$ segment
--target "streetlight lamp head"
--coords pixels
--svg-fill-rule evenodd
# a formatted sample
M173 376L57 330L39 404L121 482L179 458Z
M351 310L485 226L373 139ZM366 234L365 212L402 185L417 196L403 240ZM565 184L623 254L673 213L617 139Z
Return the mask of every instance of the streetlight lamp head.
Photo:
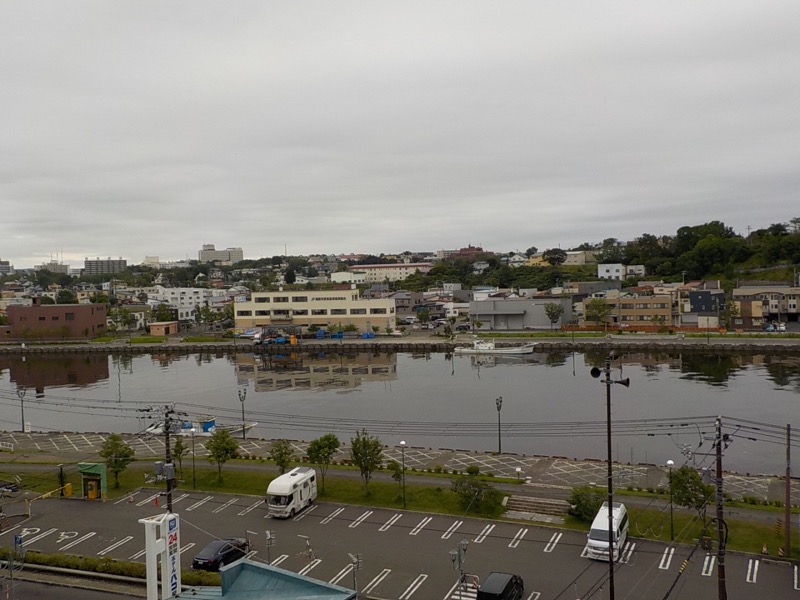
M594 378L599 378L602 374L602 370L597 367L593 367L590 371L591 376Z
M400 441L400 446L404 447L406 446L406 442L403 440Z
M503 397L501 396L496 399L496 405L498 412L501 410L503 402Z
M672 468L674 465L675 464L673 460L669 459L666 464L667 464L668 467Z
M455 569L458 557L458 551L454 549L451 549L449 553L450 558L454 566Z

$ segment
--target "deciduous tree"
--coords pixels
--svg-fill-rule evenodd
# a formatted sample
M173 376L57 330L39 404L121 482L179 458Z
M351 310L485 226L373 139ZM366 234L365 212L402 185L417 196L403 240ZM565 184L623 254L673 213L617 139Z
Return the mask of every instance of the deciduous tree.
M135 454L135 450L125 442L119 434L114 433L108 436L102 445L99 455L106 460L107 469L112 472L114 476L114 488L119 488L119 474L124 471L133 460Z
M319 467L322 483L322 491L325 492L325 477L333 458L338 451L341 444L336 434L328 433L310 442L307 452L310 461Z
M376 437L370 436L365 429L360 432L356 432L356 437L351 439L351 457L353 464L358 467L365 485L365 495L369 495L369 490L368 485L374 471L381 467L383 461L382 442Z
M207 459L211 464L216 463L218 470L218 480L222 482L222 468L225 462L238 457L238 453L239 445L227 429L219 429L214 433L206 444L206 449L208 453Z
M268 453L269 458L278 466L280 474L284 474L295 457L291 444L287 439L279 439L273 443Z

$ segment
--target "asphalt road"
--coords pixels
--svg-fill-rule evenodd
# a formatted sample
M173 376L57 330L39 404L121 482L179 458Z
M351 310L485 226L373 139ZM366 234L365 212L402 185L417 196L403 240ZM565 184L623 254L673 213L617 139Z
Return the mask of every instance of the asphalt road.
M358 588L369 597L404 600L448 600L458 597L458 574L449 556L461 540L468 541L463 571L483 579L492 569L519 573L526 581L526 598L533 600L585 597L607 576L607 565L580 557L586 540L584 533L522 523L504 522L393 510L320 503L289 521L268 519L262 498L177 491L173 505L181 520L182 561L186 568L195 553L214 537L241 536L252 530L254 559L352 588L353 576L349 553L362 555L364 567L355 573ZM20 534L27 549L142 561L144 530L137 520L163 511L153 505L155 491L142 491L131 502L125 499L103 503L54 499L35 501L31 518L0 534L0 544L6 545L10 535ZM677 579L682 562L690 556L691 546L674 546L632 538L625 549L615 575L618 598L661 598ZM726 567L728 596L731 600L758 598L800 598L795 567L729 552ZM687 565L671 598L700 598L717 596L717 559L698 550ZM264 531L274 531L275 546L267 548ZM306 551L305 539L307 535L313 554ZM473 590L463 598L475 598Z

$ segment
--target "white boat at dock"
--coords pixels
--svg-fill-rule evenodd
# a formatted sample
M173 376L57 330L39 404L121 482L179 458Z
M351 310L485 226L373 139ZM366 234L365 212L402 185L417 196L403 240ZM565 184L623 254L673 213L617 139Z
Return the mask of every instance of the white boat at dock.
M193 436L191 435L208 437L220 430L226 430L232 435L236 436L253 428L257 423L234 424L226 425L218 424L215 417L201 417L195 420L174 420L170 429L170 435ZM151 424L141 432L142 434L157 435L164 435L164 421L158 421Z
M497 347L494 340L486 340L475 338L471 347L456 347L453 353L463 355L516 355L533 354L536 344L532 343L516 346L511 346Z

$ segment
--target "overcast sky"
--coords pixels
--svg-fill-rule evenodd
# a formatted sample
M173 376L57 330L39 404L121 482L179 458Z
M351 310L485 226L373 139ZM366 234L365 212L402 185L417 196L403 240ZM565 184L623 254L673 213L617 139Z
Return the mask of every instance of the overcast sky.
M121 257L136 265L148 254L167 260L194 258L203 243L243 248L245 258L318 253L387 253L458 248L471 244L498 251L571 246L612 237L627 241L645 233L673 235L678 227L720 220L742 233L800 216L800 1L608 1L362 1L73 1L0 0L0 258L22 269L57 258L80 267L85 257Z

